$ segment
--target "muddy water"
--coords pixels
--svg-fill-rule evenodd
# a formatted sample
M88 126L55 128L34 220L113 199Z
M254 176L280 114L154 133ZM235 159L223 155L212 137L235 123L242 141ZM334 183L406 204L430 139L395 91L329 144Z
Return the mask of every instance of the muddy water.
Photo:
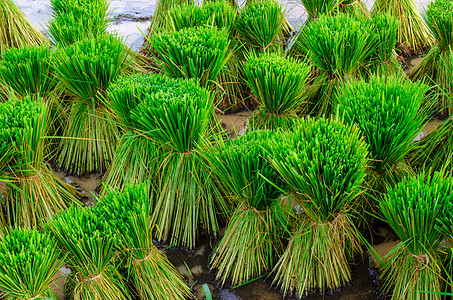
M217 114L217 116L221 121L223 127L229 135L233 138L244 135L245 132L248 126L248 122L253 112L249 111L237 112L239 113L229 114L225 115Z

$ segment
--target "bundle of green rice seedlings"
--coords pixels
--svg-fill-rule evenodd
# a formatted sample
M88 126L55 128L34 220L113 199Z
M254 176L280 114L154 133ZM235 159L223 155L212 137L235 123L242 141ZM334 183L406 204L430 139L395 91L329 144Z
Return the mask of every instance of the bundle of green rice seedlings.
M365 4L360 0L340 0L342 1L337 1L338 11L355 15L369 16L370 14Z
M119 136L119 130L114 117L109 111L103 101L109 86L119 75L123 74L130 64L131 59L126 49L119 39L111 35L101 35L93 39L81 41L62 49L56 54L55 63L55 68L59 83L73 99L67 116L68 120L63 132L57 162L59 166L71 173L81 175L97 172L104 172L113 158Z
M192 28L185 28L179 31L157 34L149 42L158 54L160 68L166 75L176 78L196 78L203 87L213 86L218 75L232 54L229 49L230 41L224 29L220 30L212 27L194 27Z
M409 77L412 81L428 79L433 85L437 85L437 90L441 92L435 107L436 111L445 115L451 115L453 112L453 104L448 94L453 94L453 85L450 80L448 69L448 64L444 61L449 59L450 51L453 47L453 1L449 0L437 0L428 4L425 20L437 43L432 46L428 54L423 59L419 65L410 73Z
M4 299L52 299L57 300L58 298L50 289L54 277L64 262L60 259L60 252L56 246L54 241L46 234L41 233L36 230L24 229L17 229L8 229L6 234L0 241L0 290Z
M127 187L123 192L119 192L112 190L104 197L100 201L97 205L96 212L99 217L107 222L115 229L119 239L118 248L121 257L124 258L124 263L128 276L129 281L133 282L135 290L139 299L185 299L193 297L183 277L174 266L170 263L165 254L154 245L152 238L152 231L153 227L151 223L150 210L150 187L152 183L146 183Z
M373 5L372 10L372 15L377 15L385 13L396 18L398 22L397 47L402 53L408 55L414 52L420 53L433 44L434 40L422 18L419 10L416 1L412 0L376 0Z
M344 86L339 97L339 111L346 122L356 124L360 129L366 141L370 146L370 162L367 181L368 192L378 198L381 194L386 193L387 187L392 187L404 177L412 174L413 170L406 160L406 156L414 147L413 141L423 128L427 118L428 109L423 104L429 87L423 84L409 82L402 77L372 77L369 82L362 81L352 82Z
M259 104L258 108L254 111L249 123L249 129L267 129L274 130L278 128L289 129L298 118L298 114L304 111L305 107L304 98L307 87L307 80L310 73L310 66L302 63L298 63L295 59L290 58L286 58L278 54L275 53L271 54L251 55L247 60L244 66L244 72L247 79L247 84L257 98Z
M70 291L70 299L131 299L125 282L123 277L118 270L118 264L115 250L119 240L118 235L113 227L107 222L101 218L99 218L93 210L89 208L80 208L73 207L59 215L46 226L50 235L56 242L62 253L66 258L65 260L67 265L71 270L73 275L68 279L67 284Z
M250 4L245 6L236 20L235 29L237 30L239 38L243 43L252 49L263 52L269 49L272 50L281 50L284 44L283 27L285 19L285 16L280 3L274 0L264 0L260 1L255 1Z
M161 33L163 29L165 30L168 25L168 14L169 10L177 6L185 4L190 5L194 4L194 0L158 0L157 2L156 9L152 18L150 26L148 30L147 37L147 42L149 42L148 39L152 39L154 35ZM149 45L146 45L146 41L144 46L149 47ZM152 49L149 49L151 53Z
M385 219L401 241L385 258L382 267L381 279L383 279L385 291L393 295L391 299L442 299L439 294L426 293L427 291L437 293L442 292L441 263L439 244L443 238L441 231L436 229L437 219L444 217L446 204L453 202L453 182L451 177L444 177L443 173L436 172L432 175L422 172L416 176L405 178L393 188L389 188L388 193L380 203L379 207Z
M337 288L351 280L351 272L348 262L354 255L361 252L361 238L352 218L357 196L363 192L362 184L366 173L368 147L361 136L359 129L353 125L346 125L335 119L307 119L303 120L290 132L274 144L271 154L271 162L289 188L302 211L297 216L297 221L294 226L292 236L286 250L274 268L275 276L274 282L281 286L285 294L296 292L297 297L301 297L316 289L323 291Z
M307 13L308 17L308 21L313 21L317 19L321 16L327 14L332 14L337 7L337 5L338 5L336 0L301 0L302 3Z
M67 185L55 177L50 168L43 160L48 121L48 104L42 104L42 100L33 101L29 96L23 99L12 98L8 102L0 103L0 138L1 144L8 145L9 153L9 158L5 183L7 184L6 195L3 205L7 223L11 225L32 228L42 225L60 211L66 209L71 205L80 205L78 198L79 194L76 189Z
M193 3L187 4L182 4L171 8L168 12L169 21L168 22L171 30L177 31L188 27L209 26L213 26L221 29L225 28L227 32L231 34L237 14L237 10L226 0L221 0L214 2L205 2L202 7L198 6Z
M35 28L17 6L13 0L2 0L0 3L0 55L8 48L20 48L25 46L29 46L45 44L49 42L40 31Z
M259 276L272 269L283 249L282 241L283 231L280 221L282 212L280 195L283 185L275 170L267 159L270 141L274 139L275 133L268 131L252 131L237 140L232 140L222 143L207 151L206 156L224 195L236 204L236 208L227 226L225 234L215 249L211 261L211 268L218 269L217 278L221 280L222 286L230 277L233 285L241 284Z
M2 60L0 60L0 81L5 86L12 90L16 96L22 98L29 95L33 98L48 98L54 90L57 82L54 78L54 69L52 63L52 52L48 45L39 46L26 46L23 48L12 48L7 50L2 53Z
M216 236L219 232L219 219L228 209L227 204L221 196L211 177L211 171L206 167L201 155L204 146L219 138L216 131L212 129L209 125L213 117L212 104L212 98L208 90L199 87L195 80L184 80L179 83L175 80L175 88L151 94L132 112L132 119L136 120L142 127L143 135L155 142L161 154L156 160L159 167L157 174L158 180L157 188L159 192L155 201L152 221L156 226L156 239L161 240L171 240L169 244L182 245L192 248L195 246L196 237L203 227L208 234Z
M376 46L372 23L365 18L341 13L334 16L323 15L315 22L309 23L304 29L305 46L307 50L310 61L318 70L319 74L308 91L308 101L311 105L310 110L310 114L319 116L331 114L336 104L336 93L344 83L355 77L360 77L362 72L362 67L367 62L375 51Z
M384 76L400 76L404 77L406 76L399 62L397 61L395 49L397 41L397 30L398 24L396 19L386 14L381 14L373 16L372 21L375 38L375 45L374 51L371 56L368 63L364 67L364 73L369 73L371 77L373 75Z
M148 138L140 134L141 125L131 117L132 113L148 95L161 91L171 92L187 85L185 80L181 79L175 79L159 74L152 74L148 75L138 74L130 76L122 76L113 84L108 88L108 96L110 100L107 104L114 115L118 116L118 124L124 133L122 137L119 139L117 149L114 158L102 180L100 188L100 195L104 194L106 190L105 187L114 187L120 191L126 185L143 181L152 181L157 167L155 164L158 150L153 142Z

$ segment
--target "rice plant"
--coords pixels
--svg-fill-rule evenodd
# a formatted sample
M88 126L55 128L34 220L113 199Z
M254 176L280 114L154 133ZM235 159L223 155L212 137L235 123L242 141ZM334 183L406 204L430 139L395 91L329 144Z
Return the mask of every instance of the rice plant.
M152 223L156 225L156 239L161 240L170 239L171 244L186 246L190 248L194 247L197 234L204 228L206 232L216 236L219 232L219 225L218 220L227 209L227 205L212 181L211 172L205 165L200 153L205 145L216 139L216 131L211 129L209 125L213 117L211 95L207 90L199 87L194 80L180 81L174 81L174 87L164 91L151 94L132 112L132 118L142 126L142 134L156 143L161 155L157 160L159 167L157 188L159 192L155 201L152 217Z
M414 147L413 140L423 128L426 121L428 110L426 106L421 107L425 100L425 95L428 90L428 86L418 83L411 83L400 77L372 77L369 82L362 81L352 82L344 86L339 97L339 111L346 122L356 124L360 129L366 141L370 146L369 157L371 161L368 172L367 185L369 192L377 198L386 192L387 186L392 187L405 176L413 174L413 170L406 160L406 156Z
M295 292L299 298L318 288L322 292L335 289L351 280L351 272L348 262L354 255L361 252L361 238L351 216L354 212L356 199L363 191L362 184L366 174L368 147L361 136L359 129L353 125L346 125L335 119L327 120L323 118L316 120L308 118L303 120L280 140L275 142L270 156L272 164L288 187L301 209L293 228L292 236L286 249L274 269L275 277L274 282L283 288L284 295Z
M56 55L55 69L60 84L72 98L69 111L67 115L67 123L61 138L60 151L57 158L58 165L69 172L78 175L84 175L93 172L104 172L113 158L119 133L115 118L109 112L102 100L105 96L109 85L120 75L124 73L131 61L127 51L119 39L110 35L101 35L93 39L81 41L60 50Z
M58 298L50 289L54 277L64 262L60 257L60 252L56 247L55 242L51 240L47 234L40 233L36 230L22 229L8 229L6 235L1 238L0 245L0 290L4 299L52 299L57 300Z
M321 16L326 14L330 14L334 11L337 6L336 0L301 0L302 3L308 15L308 20L311 21L318 19Z
M146 183L128 187L122 192L117 192L112 190L97 203L96 212L99 217L107 222L115 229L119 239L117 247L120 252L120 256L124 258L124 266L127 271L129 281L133 282L134 288L137 292L138 299L185 299L193 297L188 286L179 272L168 260L165 254L154 245L152 238L152 231L153 227L151 223L150 210L150 183Z
M250 4L245 6L236 20L235 28L241 41L246 45L257 51L263 52L268 49L273 50L278 50L282 49L283 43L283 27L285 19L285 16L281 6L276 0L263 0L261 1L255 1Z
M4 51L9 48L20 48L26 46L30 46L46 44L49 42L40 31L35 28L17 6L13 0L2 0L0 3L0 24L2 24L0 28L0 54L3 54Z
M284 57L275 53L273 54L251 55L247 60L244 66L244 71L247 83L249 87L257 98L259 106L253 113L249 123L250 130L259 129L267 129L274 130L278 128L290 128L298 118L298 113L304 112L305 108L305 95L307 87L307 80L311 69L307 64L297 62L293 59Z
M118 124L124 133L122 137L119 139L117 149L112 162L102 180L102 186L100 186L100 194L103 195L106 190L105 187L111 186L120 190L126 185L148 180L152 181L157 168L156 159L159 152L153 141L140 134L141 126L132 116L133 111L143 102L147 95L161 91L172 92L174 88L180 87L185 85L185 81L172 79L168 77L157 74L144 75L140 74L136 74L131 76L122 76L113 84L108 88L108 96L110 100L106 102L113 115L118 116Z
M421 53L427 48L433 44L433 38L426 25L423 20L415 0L376 0L373 5L372 10L372 14L373 16L385 13L397 19L398 21L397 48L404 54L410 54L414 52Z
M435 228L438 218L442 218L445 214L445 205L453 201L453 182L451 178L437 172L432 175L423 172L414 177L407 177L395 186L388 189L388 193L380 203L379 207L385 219L397 235L401 242L385 257L381 277L384 283L384 290L392 294L392 299L441 299L441 295L428 293L425 291L442 292L441 259L438 247L442 240L442 233Z
M43 160L45 148L45 136L48 124L48 104L41 104L42 100L33 101L29 96L23 99L12 98L8 102L0 103L0 142L9 148L2 156L8 158L5 177L3 181L7 184L6 194L3 204L7 223L14 226L33 228L41 225L60 211L66 209L71 205L80 205L78 198L79 194L76 189L64 183L55 177L50 168Z
M160 68L166 75L176 78L196 78L203 87L212 86L221 70L232 54L229 49L230 42L225 31L216 28L202 27L195 27L191 28L185 28L179 31L166 33L157 34L149 42L158 54L156 58L160 60Z
M310 114L319 116L331 114L336 104L336 94L343 84L353 78L360 78L362 70L362 66L369 61L371 56L375 51L376 44L374 31L372 22L364 18L341 13L334 16L322 16L315 22L309 23L304 29L305 44L310 62L318 69L319 74L313 83L307 94L308 100L311 106Z
M41 46L26 46L23 48L12 48L7 50L2 53L2 59L0 62L0 82L14 92L16 96L22 98L29 95L33 98L48 98L54 90L57 82L54 78L54 70L52 62L52 52L48 45Z
M50 0L50 6L52 9L52 18L48 25L48 32L54 43L63 46L67 46L79 41L96 37L101 34L105 33L108 25L107 13L109 5L106 0Z
M425 20L430 30L436 41L436 44L432 46L428 54L423 59L419 65L410 73L409 78L413 81L428 79L433 85L437 85L440 92L440 96L434 107L436 111L445 115L449 115L453 113L453 104L448 94L453 94L453 85L450 80L448 69L448 64L444 61L448 61L451 49L453 49L453 1L449 0L437 0L430 3L427 10Z
M211 261L211 268L218 270L216 278L221 280L222 286L230 277L233 285L241 284L259 276L272 269L283 249L282 241L283 231L282 226L279 222L282 218L282 212L280 195L283 184L272 165L267 161L270 142L274 139L275 132L267 131L249 132L238 140L230 140L225 143L221 143L213 148L208 150L206 155L210 166L225 196L237 206L227 226L225 234L215 249Z
M100 218L89 208L76 208L74 207L62 213L46 226L50 235L56 242L61 251L66 257L66 264L71 270L73 275L67 281L70 299L131 299L123 278L118 270L115 251L119 238L117 234L112 226Z
M193 0L158 0L156 5L156 9L152 18L150 26L148 30L145 46L149 47L150 45L146 43L147 41L149 44L149 39L151 39L157 34L161 33L163 29L167 28L168 24L168 14L169 10L180 5L186 4L189 5L194 4ZM152 53L151 49L148 50Z

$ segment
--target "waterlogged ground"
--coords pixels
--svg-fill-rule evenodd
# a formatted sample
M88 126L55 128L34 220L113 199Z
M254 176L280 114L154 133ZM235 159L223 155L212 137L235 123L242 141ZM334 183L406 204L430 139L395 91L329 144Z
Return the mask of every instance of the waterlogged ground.
M160 246L166 253L171 261L185 277L188 283L192 287L197 299L204 299L202 284L207 283L215 299L230 300L242 299L253 300L275 300L284 298L281 291L272 286L272 277L264 277L241 287L233 287L228 284L222 287L215 279L215 273L209 270L209 264L210 254L217 241L204 236L200 241L196 249L189 251L185 249L169 249L164 245ZM110 14L112 22L109 28L110 32L118 32L133 50L137 50L142 46L144 39L141 32L146 33L156 6L156 0L110 0ZM369 266L375 266L375 260L366 254L362 257L358 257L352 265L352 282L333 293L321 294L316 294L303 299L319 300L324 299L332 300L337 299L345 300L384 299L379 297L379 284L376 270ZM46 32L46 25L51 17L50 0L16 0L18 5L33 24L42 31ZM100 181L100 174L84 178L77 178L55 170L56 175L65 182L77 187L86 197L85 204L90 205L95 204L96 188ZM251 112L240 112L235 114L220 116L224 127L232 136L242 135L246 129ZM376 252L381 256L385 255L398 242L386 227L379 227L372 233L373 239L372 243ZM293 27L298 28L306 19L305 11L300 1L296 0L281 0L283 5L286 9L286 14ZM70 269L62 268L58 276L55 288L60 299L64 299L63 290L64 281ZM439 125L440 121L434 120L428 124L416 140L426 136ZM416 0L421 12L425 10L430 0ZM407 63L407 69L412 68L420 62L420 58L414 58ZM375 0L366 0L367 6L371 7ZM0 186L0 196L4 191L4 186ZM287 297L283 299L297 299L294 297Z

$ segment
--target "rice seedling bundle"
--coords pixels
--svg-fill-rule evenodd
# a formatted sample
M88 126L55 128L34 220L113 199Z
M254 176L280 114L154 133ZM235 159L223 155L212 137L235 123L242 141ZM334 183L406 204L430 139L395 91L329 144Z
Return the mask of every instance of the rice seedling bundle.
M400 64L396 59L395 54L396 54L395 49L397 41L397 30L398 24L396 19L386 14L381 14L373 16L372 23L374 31L376 45L367 65L364 68L364 73L369 73L370 75L385 76L399 76L404 77L406 76Z
M112 162L102 180L102 186L99 187L101 196L106 191L105 187L111 186L120 190L126 185L149 180L153 182L153 178L157 169L156 158L158 151L153 141L140 133L142 128L140 124L136 119L132 118L132 113L144 100L148 95L161 91L170 92L179 87L187 85L185 80L176 80L160 74L152 74L148 75L138 74L130 76L122 76L109 87L108 92L108 96L110 100L107 104L113 114L118 117L118 124L124 133L122 137L119 139L117 149Z
M360 0L340 0L342 1L337 1L338 11L355 15L369 16L369 12L365 4Z
M225 197L235 204L236 208L230 220L223 237L215 249L211 261L211 268L218 269L217 277L223 285L229 277L234 285L241 284L260 275L273 267L283 249L281 238L283 234L282 227L279 222L282 218L280 200L280 196L283 185L276 172L267 159L271 141L275 138L275 133L268 131L252 131L237 140L229 140L206 151L207 160Z
M118 192L111 190L106 196L101 199L96 208L96 213L116 230L119 240L118 247L120 252L120 256L124 258L124 265L127 271L129 280L133 283L139 299L185 299L193 297L183 277L177 270L168 260L165 254L154 245L152 238L152 227L150 212L150 189L151 183L147 182L143 184L128 187L122 192Z
M422 107L428 87L424 84L407 82L403 77L372 77L369 82L362 81L352 82L344 86L339 97L339 111L346 122L356 124L362 133L370 147L369 151L371 160L367 182L368 187L371 193L378 197L381 193L385 193L388 186L392 187L403 177L413 173L412 169L405 159L406 155L414 148L413 140L423 128L427 118L427 109Z
M98 217L92 209L88 208L78 208L74 207L62 213L46 226L50 235L57 243L61 251L66 257L67 266L72 270L72 276L67 281L70 299L78 299L82 300L87 299L131 299L126 286L124 279L118 271L115 248L118 242L119 238L113 227L108 223Z
M190 5L194 4L193 0L158 0L157 2L156 9L152 18L150 26L148 30L147 37L147 42L149 42L148 39L152 39L155 34L158 34L169 25L168 22L168 14L169 10L177 6L185 4ZM145 44L148 48L149 45L146 45L146 41Z
M363 65L368 62L376 46L372 23L368 20L362 17L353 16L346 14L338 14L334 16L321 16L316 22L312 22L307 25L304 30L305 43L310 61L319 71L319 74L313 83L308 93L308 100L311 106L310 114L319 116L331 114L333 109L336 105L336 93L343 84L353 78L360 77Z
M255 1L250 4L245 6L236 20L235 28L241 41L246 45L255 50L262 52L266 51L267 49L274 50L282 49L283 43L283 27L285 19L285 16L281 6L276 0L263 0L261 1Z
M8 102L0 103L0 142L9 148L4 148L3 158L7 158L7 166L4 181L7 185L6 196L3 204L7 223L12 225L33 228L41 225L60 211L65 209L71 205L81 205L77 198L79 194L76 189L67 185L55 177L49 167L43 160L45 141L44 141L48 123L48 106L40 100L34 101L29 97L22 99L11 98Z
M164 91L151 94L132 112L132 118L141 124L144 135L155 142L161 154L157 159L157 165L159 165L157 190L159 191L152 216L152 223L156 225L156 238L160 240L171 239L170 244L186 246L190 248L194 247L197 233L203 228L210 234L217 235L219 231L218 220L221 214L227 211L227 205L212 180L210 171L205 165L200 153L205 145L216 139L216 131L208 126L213 117L211 95L206 89L199 87L194 80L179 80L174 80L174 87Z
M68 120L63 134L57 159L58 165L73 174L82 175L97 171L104 172L111 161L115 152L116 142L119 137L119 131L115 121L116 117L111 115L102 100L106 95L109 85L120 75L124 73L131 61L127 51L119 39L110 35L101 35L93 39L81 41L59 51L56 56L55 70L61 85L73 99L67 116Z
M330 14L334 11L337 6L336 0L301 0L302 3L308 15L308 19L309 21L313 21L317 19L321 16L326 14Z
M63 263L63 260L58 261L60 253L53 240L46 234L40 233L36 230L22 229L19 228L15 229L8 229L6 234L0 241L0 290L4 299L52 299L56 300L59 298L49 289L54 277Z
M302 63L298 63L295 59L287 58L275 53L271 54L251 55L247 60L244 66L244 71L247 83L249 87L258 99L259 107L254 111L249 123L250 130L259 129L269 129L274 130L281 127L287 129L291 127L298 118L298 113L303 112L305 108L305 94L307 87L307 81L311 68L307 65Z
M2 0L0 3L0 24L2 24L0 28L0 54L2 55L5 50L9 48L20 48L26 46L40 45L48 43L48 41L40 31L35 28L17 6L13 0Z
M22 48L12 48L7 50L2 53L2 60L0 60L0 81L5 86L12 90L16 96L22 98L29 95L33 98L48 98L55 88L56 84L54 77L54 72L51 49L47 44L40 46L26 46Z
M379 207L384 217L401 241L384 259L381 277L383 279L385 291L393 294L392 299L441 299L440 295L425 292L442 292L441 263L440 253L437 248L442 240L442 233L435 228L438 219L445 217L445 204L453 202L453 180L449 177L444 177L443 173L436 172L432 175L422 172L416 176L405 178L393 188L389 188L388 193L380 203Z
M426 25L423 21L415 0L376 0L373 5L372 10L372 15L378 15L384 13L394 17L398 20L397 48L404 54L410 54L414 52L421 53L433 43L433 38Z
M448 64L444 61L449 59L450 51L453 47L453 1L449 0L437 0L430 3L427 10L425 20L437 43L438 44L432 46L428 54L423 59L419 65L410 73L409 78L414 81L419 80L428 79L432 85L438 85L437 89L440 91L440 95L434 107L436 111L448 116L453 113L453 104L449 95L453 94L453 85L450 80L448 68Z
M362 185L366 172L368 148L362 137L358 128L353 125L346 125L335 119L327 120L323 118L316 120L309 118L303 120L280 140L276 142L271 155L271 162L289 188L302 211L297 217L292 236L286 250L276 265L274 282L281 286L285 294L296 292L297 297L302 297L314 289L324 290L337 288L351 280L351 271L347 261L356 254L361 252L360 235L352 220L356 199L363 191Z
M82 40L93 38L106 32L108 22L107 17L107 13L109 5L106 0L51 0L50 5L53 11L52 16L53 17L49 23L48 28L49 33L54 43L62 46L66 46Z
M161 70L168 76L176 78L196 78L203 87L212 86L221 70L232 54L229 49L230 43L226 31L215 28L203 27L196 27L192 28L185 28L179 31L166 33L157 34L149 41L159 56Z

